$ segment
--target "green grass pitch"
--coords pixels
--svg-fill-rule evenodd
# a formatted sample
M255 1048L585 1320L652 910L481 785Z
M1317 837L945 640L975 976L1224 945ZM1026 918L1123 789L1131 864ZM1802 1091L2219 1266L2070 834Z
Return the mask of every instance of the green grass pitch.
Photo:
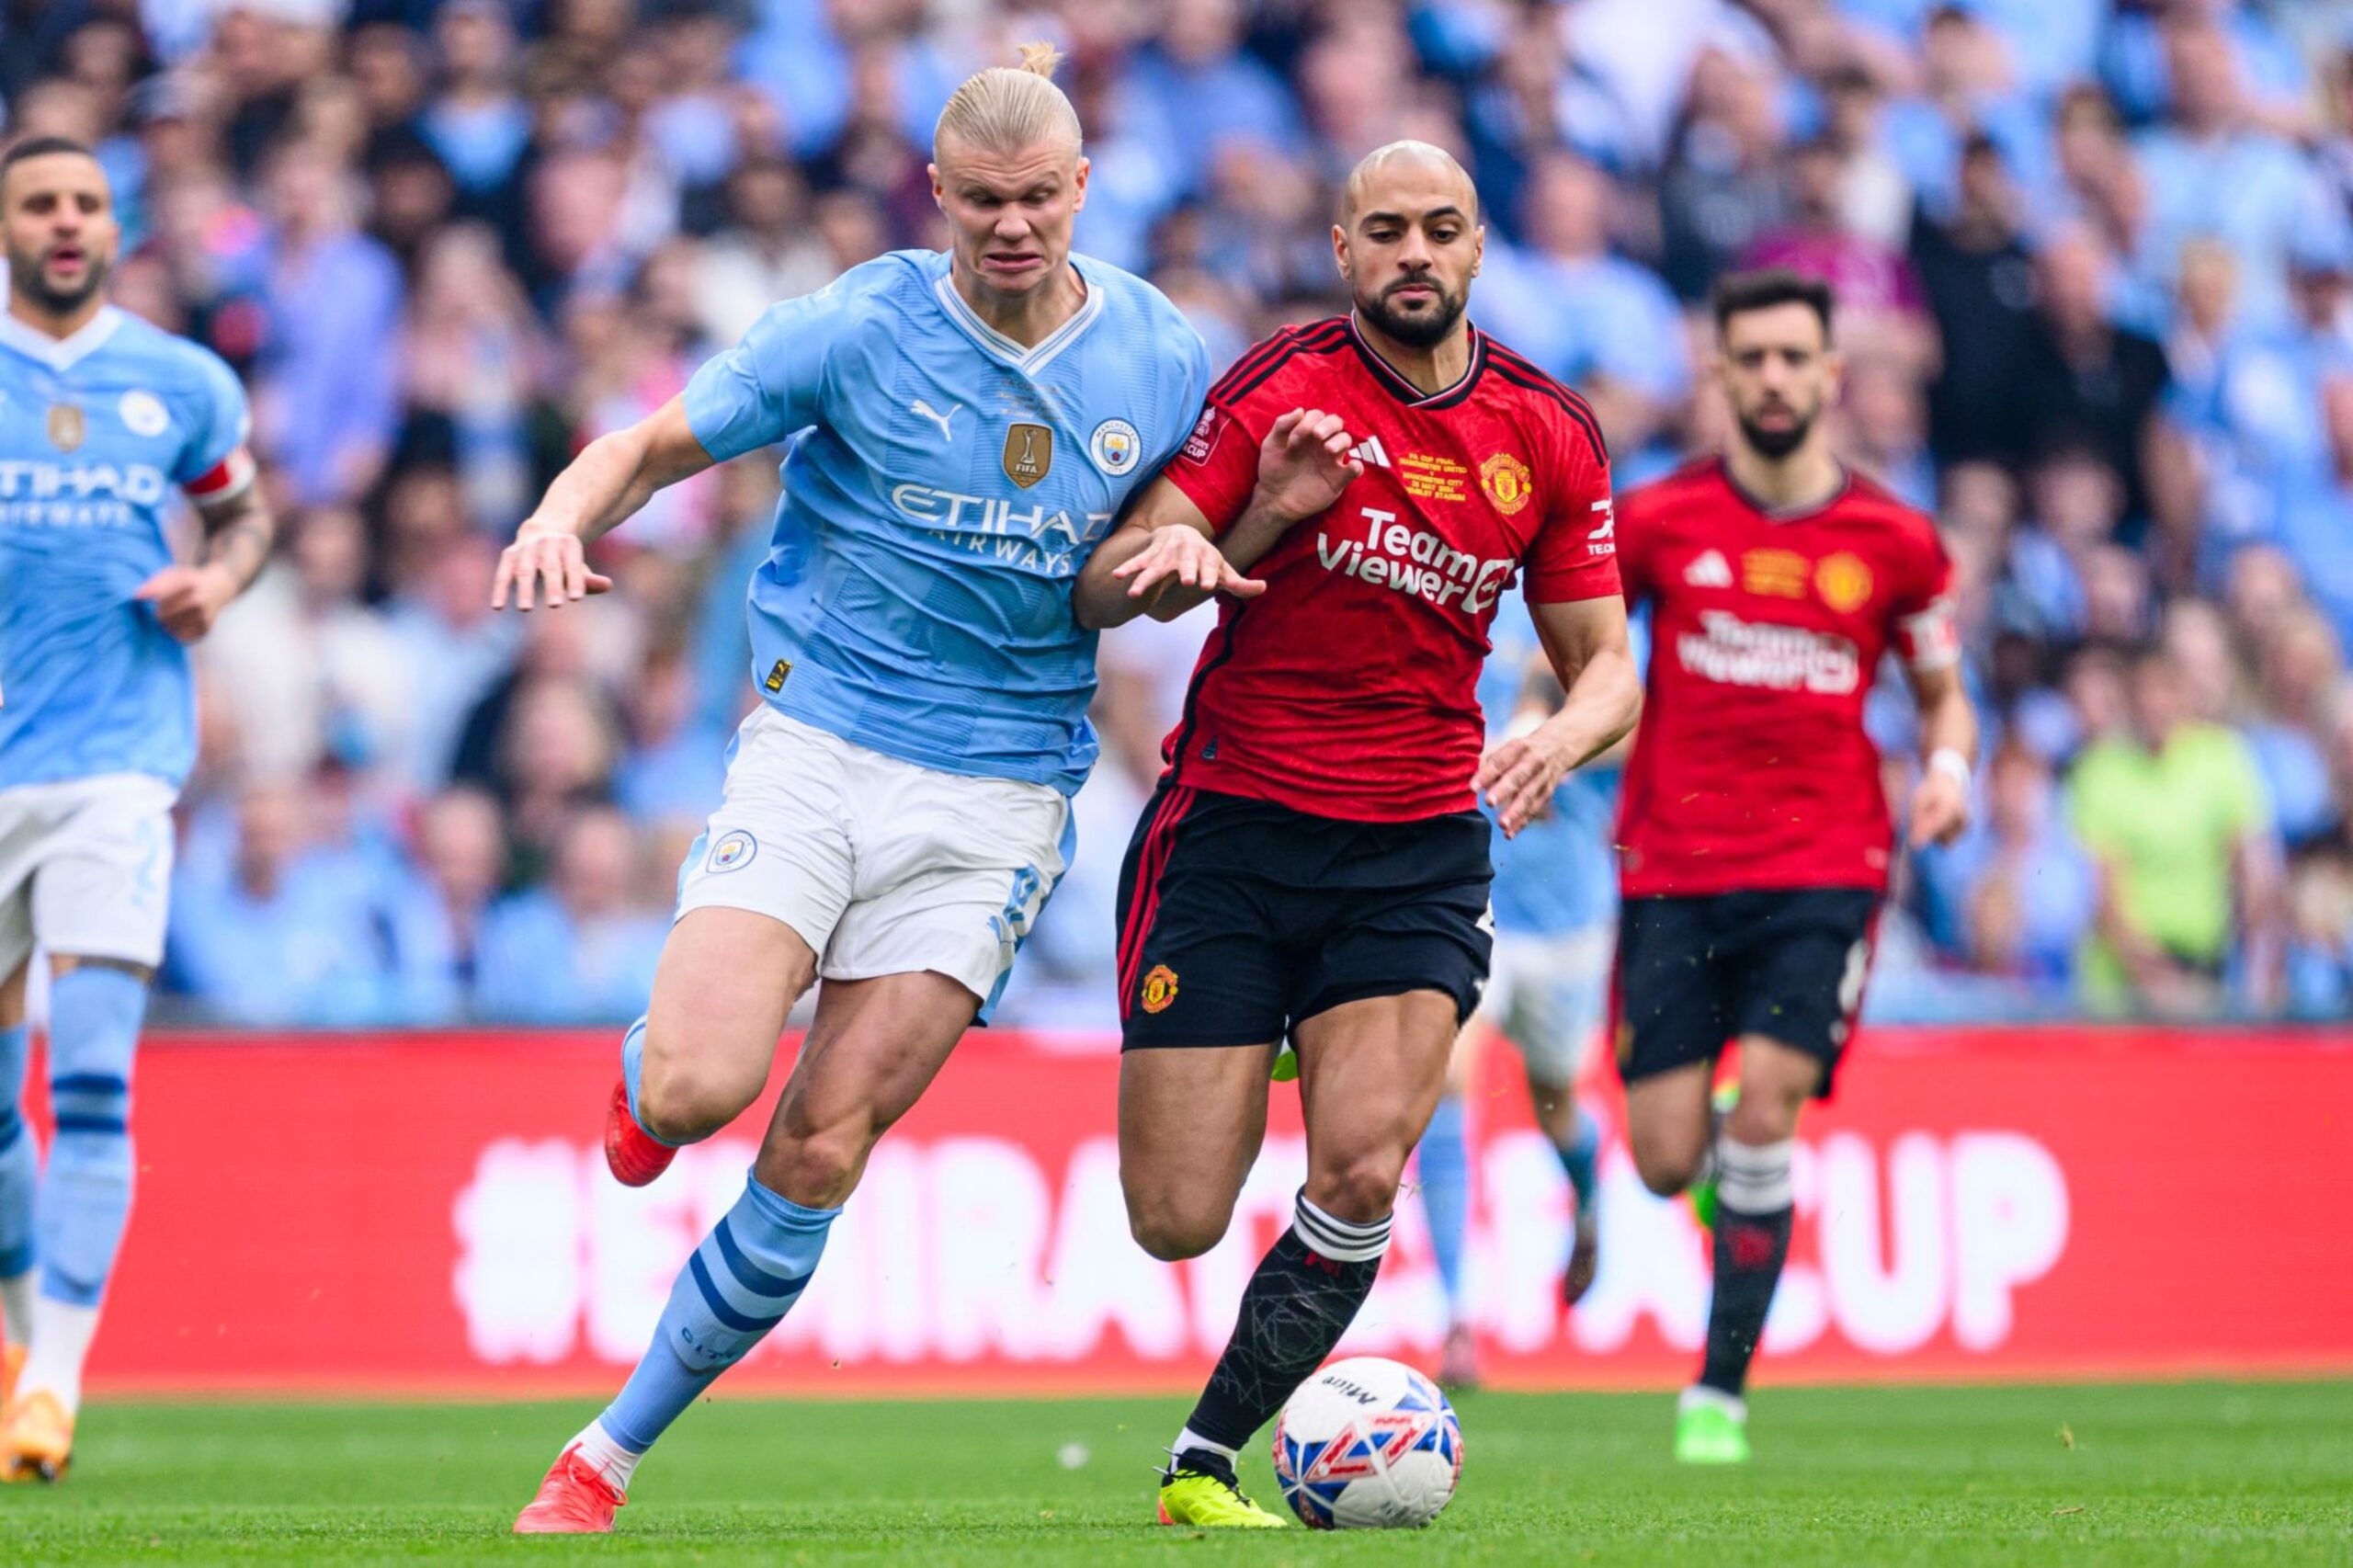
M1302 1530L1217 1539L1152 1526L1152 1464L1185 1408L1170 1400L797 1403L719 1400L691 1413L641 1473L614 1539L592 1541L517 1540L505 1533L557 1446L593 1412L587 1404L426 1405L188 1403L96 1405L85 1414L75 1472L60 1486L0 1489L0 1556L16 1562L657 1558L688 1562L1149 1563L1747 1563L2353 1562L2353 1383L2290 1383L1765 1391L1751 1420L1759 1459L1744 1471L1682 1471L1666 1458L1671 1400L1662 1395L1471 1395L1461 1402L1468 1460L1457 1502L1430 1531L1325 1536ZM1245 1483L1279 1506L1263 1453L1248 1456Z

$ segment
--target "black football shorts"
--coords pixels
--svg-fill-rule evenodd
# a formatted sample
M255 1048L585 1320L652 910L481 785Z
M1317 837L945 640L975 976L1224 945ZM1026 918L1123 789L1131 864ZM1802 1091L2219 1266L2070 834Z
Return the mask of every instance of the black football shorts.
M1357 823L1313 815L1276 803L1163 783L1137 826L1120 875L1119 983L1124 1049L1252 1045L1279 1042L1299 1021L1350 1001L1428 988L1452 996L1461 1019L1474 1011L1491 959L1489 821L1476 810L1394 824Z
M1860 1005L1881 895L1867 888L1810 888L1628 899L1621 909L1616 981L1617 1056L1621 1076L1629 1084L1692 1063L1715 1060L1730 1041L1745 1034L1762 1036L1819 1058L1824 1067L1817 1095L1826 1096Z

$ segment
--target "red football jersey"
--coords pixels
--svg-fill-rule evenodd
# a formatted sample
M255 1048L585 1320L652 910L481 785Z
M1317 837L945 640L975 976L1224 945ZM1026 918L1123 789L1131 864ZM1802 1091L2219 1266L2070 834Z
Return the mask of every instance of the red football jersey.
M1654 606L1646 705L1628 768L1620 807L1621 887L1628 897L1816 886L1885 888L1892 833L1876 748L1864 730L1864 700L1883 654L1893 647L1916 668L1948 665L1958 658L1947 559L1932 522L1859 475L1825 504L1796 515L1767 512L1738 488L1720 459L1705 460L1631 494L1622 502L1620 562L1630 602Z
M1164 748L1173 776L1196 788L1260 799L1321 816L1365 822L1403 822L1468 809L1485 731L1474 692L1498 597L1524 570L1530 604L1592 598L1619 592L1608 460L1597 425L1585 401L1473 329L1467 373L1454 386L1427 397L1374 354L1349 316L1281 331L1244 356L1211 390L1198 425L1165 472L1221 532L1243 514L1256 483L1260 444L1279 416L1300 407L1341 415L1364 470L1328 511L1295 524L1251 572L1269 585L1256 600L1221 599L1220 620L1197 665L1182 718Z

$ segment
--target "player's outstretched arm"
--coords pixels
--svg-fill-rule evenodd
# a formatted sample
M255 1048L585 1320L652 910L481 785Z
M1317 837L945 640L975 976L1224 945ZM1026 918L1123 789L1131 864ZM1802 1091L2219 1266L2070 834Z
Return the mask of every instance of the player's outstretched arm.
M1195 502L1164 474L1149 488L1120 534L1105 543L1082 574L1075 611L1081 626L1108 627L1146 612L1163 621L1176 619L1222 590L1246 598L1264 591L1265 583L1244 575L1294 524L1328 509L1362 470L1362 463L1347 455L1354 443L1339 415L1311 409L1292 409L1278 418L1260 445L1256 484L1245 506L1209 547L1213 562L1196 541L1168 529L1178 525L1208 542L1216 531ZM1129 603L1120 603L1120 584Z
M516 539L501 555L492 590L492 608L504 608L511 593L519 610L532 610L537 591L543 586L546 606L551 608L611 588L611 580L586 568L584 548L638 511L657 491L709 468L715 461L691 430L681 397L675 396L643 420L592 440L555 479L539 507L519 526Z
M1631 729L1641 710L1642 691L1628 638L1624 601L1613 593L1597 597L1530 606L1538 632L1564 695L1560 710L1530 732L1504 741L1483 756L1473 783L1495 810L1505 835L1513 836L1536 816L1571 769L1606 752Z
M1239 572L1212 538L1210 522L1188 495L1164 475L1154 480L1130 510L1120 528L1099 546L1074 585L1074 614L1081 627L1097 631L1122 624L1144 613L1167 620L1222 590L1246 599L1264 592L1266 585Z
M1978 744L1978 724L1961 676L1961 665L1955 662L1930 668L1910 666L1908 671L1920 715L1920 742L1924 773L1910 800L1908 840L1913 849L1952 842L1966 828L1970 812L1970 786Z
M133 597L153 604L158 619L166 631L181 642L194 642L208 634L222 611L250 585L268 562L276 536L276 522L257 483L248 482L232 495L213 503L198 501L198 514L204 531L202 559L197 564L168 566L142 584ZM240 452L230 460L243 463L250 475L250 460Z

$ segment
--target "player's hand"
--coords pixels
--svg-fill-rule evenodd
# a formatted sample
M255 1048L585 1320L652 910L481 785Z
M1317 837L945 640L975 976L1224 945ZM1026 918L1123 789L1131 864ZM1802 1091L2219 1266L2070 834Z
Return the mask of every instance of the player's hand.
M553 609L575 599L609 591L613 580L586 568L584 545L577 535L560 526L526 518L515 540L502 552L494 581L491 608L503 610L512 589L517 609L528 612L534 608L535 588L543 583L547 607Z
M193 643L208 634L222 610L236 597L239 585L230 572L219 565L171 565L149 577L134 593L133 599L153 604L159 621L171 635L184 643Z
M1549 723L1518 736L1505 739L1483 756L1473 779L1474 788L1495 812L1504 835L1509 839L1550 809L1554 791L1570 772L1576 758L1556 740Z
M1261 447L1257 486L1258 500L1286 523L1296 522L1327 510L1364 468L1362 462L1348 456L1354 443L1340 415L1312 409L1295 409L1279 417Z
M1245 600L1266 592L1267 584L1236 572L1215 542L1195 528L1182 523L1165 525L1152 531L1144 551L1112 569L1112 576L1129 581L1128 597L1140 599L1153 594L1160 585L1168 582L1210 593L1227 592Z
M1940 771L1929 770L1912 794L1909 811L1910 825L1908 841L1915 851L1931 845L1950 845L1968 825L1970 808L1967 790L1954 778Z

